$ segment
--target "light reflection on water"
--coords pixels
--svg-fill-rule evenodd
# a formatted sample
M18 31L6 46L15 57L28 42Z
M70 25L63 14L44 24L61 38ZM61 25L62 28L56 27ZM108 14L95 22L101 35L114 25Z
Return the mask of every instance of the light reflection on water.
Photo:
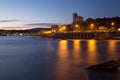
M80 40L75 40L73 41L73 45L72 52L70 52L68 47L69 45L67 40L60 40L58 43L58 54L57 52L58 56L58 64L56 65L57 69L56 71L57 77L57 79L55 80L80 80L78 79L83 80L88 80L88 77L87 77L85 72L82 70L78 68L80 67L75 66L81 64L81 60L80 55L81 57L80 50L80 46L79 48L80 42Z
M61 40L58 45L58 54L57 52L58 56L58 63L63 66L59 66L59 69L67 69L68 67L68 63L69 65L68 60L68 45L66 40Z
M119 80L120 78L120 73L118 74L104 74L92 72L88 72L84 69L87 67L93 64L97 64L103 62L113 59L117 59L120 58L120 41L118 40L108 40L104 41L88 40L54 40L41 38L21 37L1 37L0 42L0 80Z
M60 40L58 44L58 53L57 54L58 54L58 65L57 65L57 80L65 80L68 77L68 73L67 73L68 71L67 70L69 69L69 61L68 61L68 43L67 40ZM65 75L67 75L65 76ZM67 76L67 77L66 76Z
M109 46L108 50L109 56L111 59L116 57L117 56L116 53L116 45L117 41L111 40L110 42L109 40L108 48Z
M82 60L81 57L82 59L81 53L82 55L81 50L80 44L81 46L80 42L82 41L78 40L74 40L73 43L73 53L72 51L73 55L73 60L74 62L72 63L77 64L81 64Z
M80 66L82 64L87 66L100 63L100 62L104 62L112 59L116 59L120 58L117 56L120 55L119 52L116 52L116 47L120 47L116 45L116 42L120 42L118 41L113 40L105 41L88 40L75 40L69 41L65 40L61 40L57 43L59 44L58 49L58 56L59 58L58 63L61 63L57 65L59 69L58 69L57 73L58 78L56 79L61 80L98 80L99 77L99 80L118 80L116 79L120 78L119 76L118 78L118 74L107 74L101 73L101 74L93 72L88 72L88 75L87 75L85 70L81 70L84 69ZM81 48L84 46L84 48L86 47L86 53L82 53L85 52L84 49ZM86 45L85 47L83 43L83 42L87 44ZM67 43L72 42L72 45ZM99 53L99 49L101 50ZM85 57L82 56L86 55L85 56ZM76 71L77 69L78 71L78 72ZM71 46L73 47L68 47ZM74 70L73 68L74 65ZM77 64L78 66L76 66ZM70 52L71 51L73 52ZM104 53L101 53L102 52ZM106 56L103 56L104 55ZM79 66L79 69L78 68ZM105 76L105 79L104 78ZM81 69L80 68L81 67Z
M96 41L94 40L89 40L88 43L88 48L87 52L88 50L87 55L87 60L89 64L94 64L99 63L96 61L98 61L97 57L98 59L98 55L96 54L98 54L96 48Z

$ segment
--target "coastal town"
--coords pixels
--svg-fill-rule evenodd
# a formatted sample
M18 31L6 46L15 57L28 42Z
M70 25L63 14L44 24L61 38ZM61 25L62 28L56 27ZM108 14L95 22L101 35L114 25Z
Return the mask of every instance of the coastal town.
M91 18L89 18L85 21L83 21L83 17L82 16L78 16L78 14L77 13L73 13L73 22L71 24L67 24L59 25L61 26L55 25L51 26L51 28L52 29L48 30L41 31L41 35L45 37L59 38L62 39L120 39L120 24L119 19L120 19L119 17L107 18L104 17L103 19L99 18L98 18L95 20Z
M120 80L120 0L0 0L0 80Z
M63 39L103 39L101 40L106 39L120 39L120 17L115 17L109 18L103 17L105 18L95 18L97 19L88 18L88 19L84 21L82 16L80 16L76 13L73 13L72 19L73 18L72 22L69 24L53 25L52 24L51 28L39 28L24 30L0 30L0 36L39 36L52 38L56 39L54 38Z

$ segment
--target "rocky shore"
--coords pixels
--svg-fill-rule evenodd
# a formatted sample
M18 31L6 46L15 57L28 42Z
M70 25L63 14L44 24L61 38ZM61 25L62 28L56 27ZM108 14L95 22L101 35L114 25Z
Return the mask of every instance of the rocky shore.
M90 66L85 69L89 70L97 71L104 72L118 72L118 67L120 67L120 58L117 62L117 60L111 60L104 63L99 64Z

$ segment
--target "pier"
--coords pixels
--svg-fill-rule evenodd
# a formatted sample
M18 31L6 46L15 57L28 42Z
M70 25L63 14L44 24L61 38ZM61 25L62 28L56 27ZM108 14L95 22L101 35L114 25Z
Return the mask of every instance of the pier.
M98 32L60 32L62 33L58 32L60 33L53 33L55 34L48 36L52 38L65 39L109 39L113 37L114 35L114 33Z
M45 37L54 38L54 39L96 39L96 40L114 39L114 36L119 34L115 32L72 32L72 31L66 31L66 32L56 32L51 34L47 34L47 35L46 34L44 35L44 34L41 34L41 36ZM119 33L120 34L120 33Z
M68 39L94 39L95 38L97 34L93 32L65 32L63 33L55 33L53 36L53 38Z

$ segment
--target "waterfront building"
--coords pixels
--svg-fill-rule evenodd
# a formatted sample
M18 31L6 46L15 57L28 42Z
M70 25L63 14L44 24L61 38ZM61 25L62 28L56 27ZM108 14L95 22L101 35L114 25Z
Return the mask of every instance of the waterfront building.
M71 24L67 24L66 26L66 30L69 31L73 31L73 28Z
M61 25L59 28L58 32L69 32L73 31L73 26L70 24L63 24L65 25Z
M67 24L59 25L60 26L56 25L52 25L50 30L47 30L41 31L41 35L51 37L58 38L62 38L66 39L64 38L68 39L66 38L75 39L93 39L93 38L97 39L101 38L99 39L107 38L107 39L114 35L115 34L110 33L106 34L106 32L113 32L117 31L120 32L120 29L116 29L114 25L115 25L115 22L111 22L110 24L111 28L107 28L106 25L98 25L98 24L94 22L88 21L88 22L87 26L88 25L86 29L84 29L82 24L83 22L83 17L79 16L78 15L77 13L73 13L73 22L71 24Z
M73 13L73 26L75 24L79 24L80 25L83 21L83 17L77 15L77 13Z
M51 28L52 33L53 33L57 32L59 28L58 25L52 25Z
M107 32L109 30L104 26L99 26L98 29L99 32Z
M82 21L83 23L83 17L79 16L78 15L77 13L73 13L73 20L72 24L73 28L73 31L78 31L76 32L80 31L80 30L81 26L80 28Z

